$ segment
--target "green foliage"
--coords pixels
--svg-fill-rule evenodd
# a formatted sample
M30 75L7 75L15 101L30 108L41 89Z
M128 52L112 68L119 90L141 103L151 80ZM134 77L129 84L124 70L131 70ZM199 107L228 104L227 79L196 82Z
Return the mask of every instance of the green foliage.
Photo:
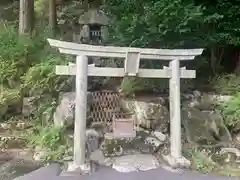
M50 126L48 125L52 124L53 118L53 113L55 112L57 105L56 99L49 97L46 96L45 99L35 99L34 103L37 108L32 112L32 116L30 117L33 123L39 123L43 125L44 126ZM45 100L46 99L48 100Z
M197 149L189 149L187 153L189 155L190 155L193 161L195 169L200 172L207 173L211 172L216 168L216 164L211 158L210 154L204 151L201 151Z
M34 51L34 45L32 41L29 38L25 37L20 38L17 33L13 26L5 26L4 28L0 28L0 59L1 63L0 70L0 80L1 84L3 84L8 87L11 86L10 82L13 81L19 81L19 78L25 73L27 69L31 64L32 63L29 59L29 53L30 51Z
M151 1L147 0L136 1L138 0L127 1L115 0L107 0L105 3L106 12L113 18L110 29L110 42L114 42L114 45L125 46L145 47L164 48L181 48L183 47L190 48L202 46L201 38L203 39L199 33L199 29L203 22L202 7L180 0L173 0L175 1L165 0L162 1L156 0ZM163 91L168 88L166 80L161 80L141 78L124 78L124 79L120 87L124 94L131 94L137 91ZM151 63L148 61L143 64L144 67L149 66L152 68L159 68L159 62L153 61Z
M112 0L106 0L106 9L109 14L115 18L112 24L112 37L114 41L123 45L138 46L144 47L149 46L159 47L163 48L168 47L197 47L202 46L212 47L220 43L223 45L229 44L233 45L237 45L240 43L239 32L240 22L238 18L240 14L239 10L240 4L233 1L229 1L221 0L217 2L213 1L202 1L164 0L151 0L153 1L143 0L139 1L135 0L130 1Z
M148 78L130 77L124 77L120 85L119 92L120 90L121 95L126 96L132 96L138 93L147 93L145 94L152 93L164 93L168 92L169 88L169 80L167 79L162 78L160 79L152 78ZM188 80L185 79L184 81L182 78L181 83L181 91L183 92L187 90L193 86L193 83Z
M0 91L0 107L8 105L12 105L14 101L15 102L18 102L20 100L21 96L20 91L16 89L6 89L2 91Z
M124 77L122 81L120 87L120 91L122 95L126 96L130 96L137 92L155 92L164 91L168 89L168 83L166 79L153 79L134 77Z
M40 95L45 93L55 94L61 90L61 88L66 84L64 84L67 77L61 76L56 75L55 70L55 66L59 64L60 62L64 62L64 60L62 57L53 55L47 55L40 63L35 65L35 66L30 67L24 76L22 76L22 80L23 82L22 86L25 90L26 91L27 90L29 94L40 94Z
M78 22L78 20L79 16L83 14L84 13L83 6L81 1L74 1L73 3L71 0L69 4L69 2L65 4L61 10L58 14L58 18L63 20L70 24Z
M11 106L19 105L21 102L21 94L19 90L20 89L6 89L2 88L1 90L0 88L0 121L3 121L4 119L4 118L8 118L6 116L7 111L8 113L8 108ZM3 118L1 117L5 117Z
M240 86L240 77L234 74L225 74L227 75L217 76L210 81L210 83L213 87L216 92L222 94L233 95L239 92Z
M114 42L123 45L131 46L150 47L166 48L167 47L178 47L191 45L192 46L199 46L199 41L198 44L194 44L195 39L199 36L198 32L199 24L203 23L202 16L202 10L201 6L196 6L191 3L185 3L184 1L178 0L171 1L169 0L161 0L163 1L156 0L150 1L146 0L136 1L138 0L129 1L113 0L109 0L105 2L107 11L114 19L114 23L112 23L112 37Z
M236 131L240 130L240 95L239 91L240 87L240 77L234 74L226 74L228 75L218 76L212 79L210 83L213 87L215 91L216 92L220 94L232 95L233 97L227 102L217 105L217 108L222 112L224 119L225 125L231 129L232 131Z
M1 63L0 70L0 86L6 89L0 93L1 98L0 103L4 109L0 109L1 115L7 112L6 107L14 102L21 99L24 96L34 96L37 101L35 103L38 108L33 115L33 119L45 120L45 115L50 116L46 119L51 120L52 114L55 107L59 92L66 90L66 91L70 90L73 78L65 76L59 76L55 74L55 65L68 62L69 58L60 54L48 46L46 38L51 37L47 29L39 28L33 37L19 37L17 30L11 25L6 24L0 28L0 59ZM47 96L48 101L45 100ZM51 113L49 112L51 108Z
M65 129L52 126L44 126L46 127L41 126L37 126L31 130L27 135L27 139L30 145L37 146L45 150L44 156L44 160L55 160L62 161L64 157L65 157L72 153L69 149L68 140L67 142Z
M69 148L65 145L59 145L58 149L55 151L48 151L46 154L45 159L46 161L53 160L60 162L64 162L64 158L71 156L72 156L72 152L71 152L70 148Z
M35 7L35 12L36 12L38 16L46 16L48 12L48 0L35 0L34 7L35 5L34 9Z
M146 0L134 0L130 1L112 0L107 0L105 8L107 12L113 19L110 30L110 40L115 44L123 46L153 47L158 48L193 48L198 47L205 48L204 59L199 60L199 63L193 67L204 66L203 77L207 71L209 75L215 75L222 70L221 66L223 61L228 62L229 54L225 50L228 48L233 48L232 44L237 47L240 43L240 22L238 17L240 16L240 4L233 1L219 0L221 1L202 1L196 0L192 1L174 0L154 0L150 1Z
M222 113L224 117L225 124L229 127L234 131L236 131L240 129L240 94L238 91L231 99L231 100L225 103L220 105L220 109L222 110Z
M46 42L44 36L46 36L45 31L42 31L42 34L37 34L37 36L31 37L23 36L19 37L17 30L13 27L15 26L7 25L0 28L0 59L1 63L0 70L0 83L7 87L11 87L14 82L21 83L21 77L27 72L29 68L43 61L43 56L46 56L46 52L48 52L45 47Z
M240 4L235 1L232 1L221 0L217 1L202 1L198 3L202 4L205 8L203 13L205 17L204 22L205 32L204 30L205 39L208 44L208 46L211 45L221 44L224 45L228 44L233 45L239 45L240 43L240 38L239 34L240 30L240 22L238 18L240 14L239 10L240 6Z
M34 134L33 132L32 136L29 136L29 140L31 144L37 145L44 148L47 147L52 150L56 150L59 146L60 145L64 145L65 141L64 136L64 129L51 126L45 127L41 127L41 126L34 129L33 130Z

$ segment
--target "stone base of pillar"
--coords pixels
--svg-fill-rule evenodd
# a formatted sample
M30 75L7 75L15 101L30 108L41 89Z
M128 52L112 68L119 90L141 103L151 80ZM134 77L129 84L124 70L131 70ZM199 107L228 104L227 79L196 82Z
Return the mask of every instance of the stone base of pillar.
M85 174L90 174L94 172L95 172L96 168L93 164L89 162L82 165L77 165L73 162L69 162L67 168L67 170L60 175L63 176L73 176Z
M189 168L191 166L191 162L189 160L182 156L183 157L177 158L173 157L170 155L162 155L163 160L167 162L172 168Z

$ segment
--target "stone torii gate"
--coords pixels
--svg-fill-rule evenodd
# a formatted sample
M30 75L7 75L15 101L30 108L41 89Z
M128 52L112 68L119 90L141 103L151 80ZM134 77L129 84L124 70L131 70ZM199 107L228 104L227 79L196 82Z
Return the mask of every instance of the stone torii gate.
M170 132L171 156L175 163L181 163L183 160L181 142L181 122L180 99L180 78L195 78L196 74L195 70L186 70L186 67L180 68L180 61L189 60L193 60L197 56L202 54L203 49L157 49L137 48L125 47L103 46L98 46L66 42L52 39L48 39L51 46L58 48L61 53L67 54L76 55L76 64L68 65L56 66L56 74L61 75L76 75L76 98L75 119L74 142L74 164L80 167L85 164L85 141L87 105L87 80L88 76L107 76L114 77L135 76L149 78L169 78L170 98ZM125 58L124 68L98 67L88 65L88 56L93 57ZM165 67L162 69L145 69L139 68L140 59L163 60L169 61L169 67Z

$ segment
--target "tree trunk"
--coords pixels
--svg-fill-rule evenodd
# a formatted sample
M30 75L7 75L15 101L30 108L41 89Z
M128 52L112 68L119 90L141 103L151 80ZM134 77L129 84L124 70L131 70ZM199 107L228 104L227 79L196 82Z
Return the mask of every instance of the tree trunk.
M34 0L20 0L20 4L19 17L19 33L20 35L28 33L31 33L33 29L34 23Z
M57 27L57 19L56 4L56 0L49 0L49 27L53 34L54 32L55 34Z

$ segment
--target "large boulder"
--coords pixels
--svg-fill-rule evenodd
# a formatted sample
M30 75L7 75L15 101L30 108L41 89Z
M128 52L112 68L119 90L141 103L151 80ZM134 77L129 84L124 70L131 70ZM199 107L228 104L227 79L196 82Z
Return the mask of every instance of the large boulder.
M182 120L184 128L187 141L192 144L199 146L207 147L222 146L226 146L232 140L231 135L227 128L224 124L223 119L219 111L207 110L200 110L194 107L184 107L182 110Z
M146 131L137 131L136 136L137 137L129 138L115 138L112 133L109 133L105 134L104 139L102 142L100 147L105 157L110 157L126 155L144 153L151 154L157 152L166 142L166 138L167 137L162 134L161 138L158 133L157 135L159 136L154 135L157 133Z
M189 143L199 146L208 147L225 146L229 144L232 139L231 135L224 123L223 118L220 111L216 110L215 105L224 102L225 102L229 99L221 96L215 96L210 94L198 92L194 90L192 94L186 94L182 97L184 97L182 109L182 123L184 127L185 133L186 138Z
M53 116L55 126L61 127L66 126L71 126L74 124L75 106L75 92L69 92L62 94L62 96L60 98L59 103ZM89 112L92 99L91 97L91 93L88 93L87 96L87 112L88 110Z
M168 110L164 99L160 97L153 97L155 98L147 97L143 97L145 98L127 99L122 99L121 101L121 105L125 112L126 111L135 114L136 120L136 125L149 129L157 129L162 132L167 132L169 123L169 112Z

